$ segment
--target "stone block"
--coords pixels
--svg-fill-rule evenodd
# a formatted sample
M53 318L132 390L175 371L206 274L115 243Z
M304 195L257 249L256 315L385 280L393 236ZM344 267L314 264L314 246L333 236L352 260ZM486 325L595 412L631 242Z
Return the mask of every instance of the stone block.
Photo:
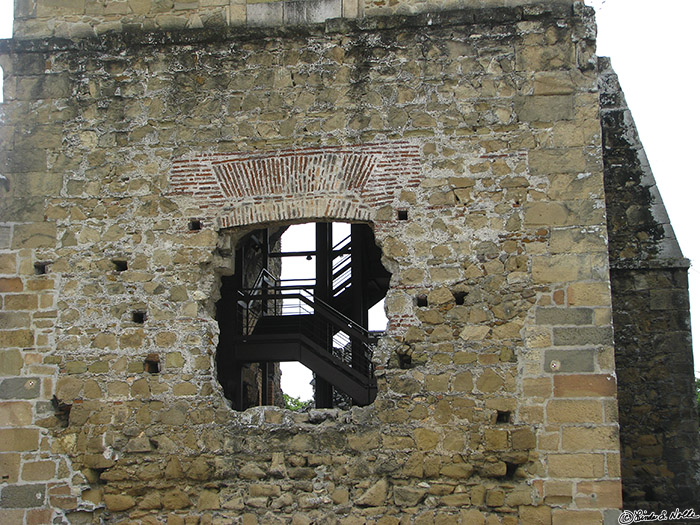
M69 79L66 75L52 74L53 75L29 76L18 78L16 96L18 100L30 100L57 99L70 97L72 92L72 87ZM46 169L45 163L42 169ZM33 169L29 171L41 171Z
M604 454L594 454L581 453L577 454L549 454L547 461L547 469L550 477L555 478L600 478L604 476L604 462L605 458Z
M517 508L519 516L523 523L534 525L552 525L551 509L549 507L541 506L537 507L531 506L521 506Z
M478 325L472 326L467 326L460 332L459 337L467 341L479 341L485 339L492 329L488 326Z
M574 115L574 108L573 97L569 95L557 95L543 96L536 95L528 96L516 97L515 104L515 109L521 122L553 122L572 119Z
M420 503L427 493L427 489L423 488L407 486L396 486L393 491L394 499L394 503L398 506L405 506L412 507Z
M32 422L32 406L29 402L15 401L0 401L0 423L4 426L10 426L17 427L30 425Z
M185 16L177 16L169 14L156 15L155 20L158 27L164 30L177 30L185 28L188 22L188 18Z
M472 391L474 386L473 381L472 372L463 372L457 374L453 377L452 386L453 390L457 392L466 392L468 393Z
M554 381L554 395L557 397L614 397L617 393L617 388L615 378L609 375L591 374L580 374L568 375L555 375L553 379Z
M536 437L531 428L519 428L511 431L511 442L513 450L533 450L536 446Z
M197 510L214 510L220 508L220 503L219 496L218 492L209 490L205 490L200 493L197 505Z
M573 510L555 509L552 514L552 525L594 525L604 523L602 513L599 511Z
M34 343L34 336L33 331L20 329L18 330L4 330L0 331L0 347L7 348L26 348L31 347ZM13 360L12 355L8 356L12 364Z
M388 485L387 480L381 479L365 491L357 500L357 506L378 507L383 505L387 497L388 491Z
M30 325L31 319L31 312L6 312L0 311L0 325L6 330L20 328L24 328Z
M546 175L562 173L579 173L587 171L586 158L582 148L555 148L549 149L534 150L530 152L529 161L530 170L533 175Z
M419 450L434 450L437 445L439 441L439 435L435 431L425 428L419 428L414 430L414 439Z
M22 369L24 362L21 352L17 349L11 350L0 350L0 376L17 376ZM0 321L2 321L4 317L0 316ZM2 337L0 336L0 341Z
M151 9L153 4L153 0L128 0L129 7L134 14L140 15L144 15L149 13ZM209 4L203 3L203 6ZM213 5L218 5L217 3Z
M0 293L13 293L22 292L24 288L23 283L21 279L17 277L13 277L11 278L0 278Z
M0 253L0 274L14 274L17 270L17 257L16 253ZM6 227L2 227L0 230L0 249L5 249L10 247L10 228Z
M5 296L5 309L12 311L31 310L35 310L39 307L38 295L34 294L9 294Z
M589 325L593 324L593 309L585 308L543 308L541 307L536 309L536 323L543 325Z
M553 399L548 402L546 408L546 414L548 423L603 423L603 413L601 401L595 400L581 400Z
M120 512L126 510L133 507L136 503L133 497L128 495L118 494L104 494L104 501L107 509L113 512Z
M24 481L47 481L53 479L56 475L56 463L53 461L35 461L33 462L25 462L22 467L22 472L21 476Z
M567 298L569 306L606 306L610 305L610 285L606 282L591 282L589 283L573 283L567 289Z
M552 253L583 253L606 252L607 248L605 239L603 233L604 230L596 231L581 231L580 227L573 227L569 229L561 229L553 230L550 235L550 248ZM602 222L596 215L601 211L597 208L590 209L582 209L579 205L571 214L581 225L598 224Z
M278 26L283 24L284 16L284 2L249 3L246 6L247 25L251 26Z
M464 525L484 525L485 521L485 517L479 510L475 509L471 509L467 510L462 510L460 516L461 523Z
M574 452L583 451L617 450L619 447L619 439L617 427L611 426L601 426L592 428L580 427L566 427L562 429L562 446L565 450Z
M39 397L41 384L39 378L33 377L18 377L14 378L1 379L0 383L0 399L35 399Z
M440 500L443 505L457 507L462 507L466 506L470 504L470 497L468 493L464 492L460 493L456 493L447 495L440 498Z
M46 501L46 484L29 484L27 485L10 485L3 487L0 496L0 507L5 508L25 508L42 507Z
M543 71L564 69L575 62L575 52L574 47L571 43L557 42L553 42L548 45L541 45L540 41L537 45L518 46L516 50L516 64L517 70L536 71Z
M599 480L597 481L584 481L577 483L575 499L577 507L584 509L589 508L614 509L622 507L622 490L621 483L616 480L613 481Z
M342 0L342 16L345 18L357 18L360 16L361 10L360 2L357 0Z
M570 71L541 71L534 74L534 95L568 95L573 93L575 89L575 85Z
M39 223L21 224L15 225L12 241L12 249L31 248L50 248L56 246L57 235L55 223Z
M0 455L0 479L7 483L14 483L18 481L20 468L20 454L16 453L4 453Z
M606 326L602 327L553 327L553 342L554 346L575 346L598 345L608 345L612 344L612 328Z
M189 496L180 489L172 489L163 494L162 500L163 508L173 510L179 509L186 508L191 506L191 502Z
M593 372L595 369L595 360L596 352L592 349L572 349L570 350L545 350L545 356L544 371L552 373L564 373Z
M540 283L559 283L591 279L591 263L589 257L585 255L562 254L549 256L540 255L532 257L532 275L535 282Z
M487 490L486 495L485 502L487 506L492 507L499 507L504 505L505 501L505 490L498 488L492 488Z
M443 466L440 470L440 475L453 479L467 479L473 474L474 468L471 464L465 463L454 463ZM499 438L492 438L493 443L499 445L503 444L503 440Z
M484 370L476 382L476 386L479 391L484 393L495 392L501 389L506 381L495 371L489 368L489 369Z
M488 450L504 450L508 448L508 432L505 430L500 430L486 429L484 432L484 447Z
M284 2L284 25L298 25L312 23L320 23L332 18L338 18L342 16L342 0L304 0L300 1L288 1Z
M39 430L28 428L15 428L11 429L0 429L0 451L4 452L17 451L32 451L37 450L39 443Z

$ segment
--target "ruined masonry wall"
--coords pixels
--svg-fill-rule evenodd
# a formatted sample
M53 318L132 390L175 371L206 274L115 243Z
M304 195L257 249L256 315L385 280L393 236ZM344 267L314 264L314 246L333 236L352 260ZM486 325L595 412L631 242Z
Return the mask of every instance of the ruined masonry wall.
M15 0L14 38L33 38L50 36L80 38L118 31L180 30L186 28L210 28L256 26L297 26L340 18L352 19L367 16L429 12L459 8L508 7L540 3L532 0L279 0L190 0L184 1L162 0ZM572 4L573 0L549 0L549 3Z
M616 355L620 409L620 437L622 453L623 495L625 507L654 510L696 508L700 486L700 440L694 378L688 291L688 261L683 257L618 80L607 58L599 61L606 199Z
M1 344L0 521L43 523L64 514L68 520L229 523L529 523L601 523L621 505L617 413L599 121L591 9L551 5L532 11L519 8L454 12L438 15L383 19L381 30L350 22L289 31L194 30L79 40L20 40L0 42L0 59L6 74L0 159L9 184L0 203ZM379 394L370 407L297 414L270 407L235 413L225 403L213 367L218 331L213 309L221 274L230 274L233 264L223 241L257 227L235 213L243 203L257 214L256 191L231 192L206 214L207 196L176 191L175 176L183 160L267 156L278 159L312 150L329 159L339 150L392 152L407 148L417 167L411 185L382 187L386 196L378 201L346 181L327 193L352 205L336 209L333 218L372 223L392 277L386 308L391 327L376 353ZM282 223L331 218L308 194L287 186L307 216L286 216L283 207L265 211L265 220ZM329 172L322 167L298 176L320 184ZM149 353L160 356L159 374L143 368ZM411 369L398 368L399 353L412 354ZM188 227L196 217L203 217L203 230ZM132 316L133 311L146 311L145 323Z

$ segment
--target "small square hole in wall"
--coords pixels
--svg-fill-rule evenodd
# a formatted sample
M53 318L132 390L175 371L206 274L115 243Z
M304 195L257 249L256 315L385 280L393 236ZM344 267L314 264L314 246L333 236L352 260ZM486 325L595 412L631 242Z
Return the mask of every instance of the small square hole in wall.
M398 220L399 220L403 221L408 220L408 210L398 210L397 215Z
M497 411L497 415L496 420L497 423L510 423L511 417L511 412L509 411Z
M115 271L120 272L126 271L128 268L128 263L126 260L116 259L112 261Z
M466 294L467 296L466 292L456 291L457 292L452 292L452 294L455 300L456 305L463 305L465 300Z
M401 369L410 369L411 367L411 362L412 360L410 355L404 354L400 354L398 355L399 367Z
M146 312L142 311L133 311L132 314L132 321L135 323L140 324L144 324L146 319Z
M201 220L197 219L190 219L188 225L188 229L191 231L200 231L202 228L202 224Z
M38 262L34 264L34 271L35 275L44 275L48 273L49 262Z
M416 306L421 307L426 307L428 306L428 302L427 295L422 294L417 296L416 297Z
M151 374L158 374L160 370L159 358L158 354L150 353L152 354L148 354L144 362L144 370Z

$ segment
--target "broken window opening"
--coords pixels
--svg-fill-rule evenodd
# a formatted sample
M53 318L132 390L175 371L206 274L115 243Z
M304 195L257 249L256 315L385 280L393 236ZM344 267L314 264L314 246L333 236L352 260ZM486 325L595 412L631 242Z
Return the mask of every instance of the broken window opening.
M376 382L371 358L374 346L381 333L370 329L370 321L378 322L383 332L386 326L382 303L389 286L390 274L381 263L381 250L376 245L371 227L361 224L312 223L304 225L261 229L251 233L240 242L236 250L234 275L221 278L221 298L217 303L217 318L220 328L220 341L217 350L218 377L226 395L235 409L242 410L258 405L284 406L281 383L285 366L279 363L299 362L313 372L313 397L316 408L345 407L370 404L376 396ZM301 375L298 368L289 370L289 376ZM382 309L380 316L372 315L373 307ZM294 397L302 397L292 392L284 392Z

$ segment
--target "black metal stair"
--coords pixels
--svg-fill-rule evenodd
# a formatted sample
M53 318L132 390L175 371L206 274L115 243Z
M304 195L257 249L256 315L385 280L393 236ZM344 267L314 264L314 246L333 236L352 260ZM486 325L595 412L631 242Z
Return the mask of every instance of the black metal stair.
M235 359L240 362L273 362L298 361L339 390L352 398L354 402L360 405L366 405L372 402L376 396L376 380L354 369L302 334L293 332L268 334L264 336L251 336L236 338L235 343Z
M233 338L233 360L239 363L299 361L338 390L352 398L354 403L364 405L371 403L376 396L376 386L371 359L371 350L376 341L375 336L331 306L300 290L296 290L283 286L267 285L240 294L238 306L241 311L244 327L243 334ZM294 302L294 307L299 313L285 315L289 302Z

